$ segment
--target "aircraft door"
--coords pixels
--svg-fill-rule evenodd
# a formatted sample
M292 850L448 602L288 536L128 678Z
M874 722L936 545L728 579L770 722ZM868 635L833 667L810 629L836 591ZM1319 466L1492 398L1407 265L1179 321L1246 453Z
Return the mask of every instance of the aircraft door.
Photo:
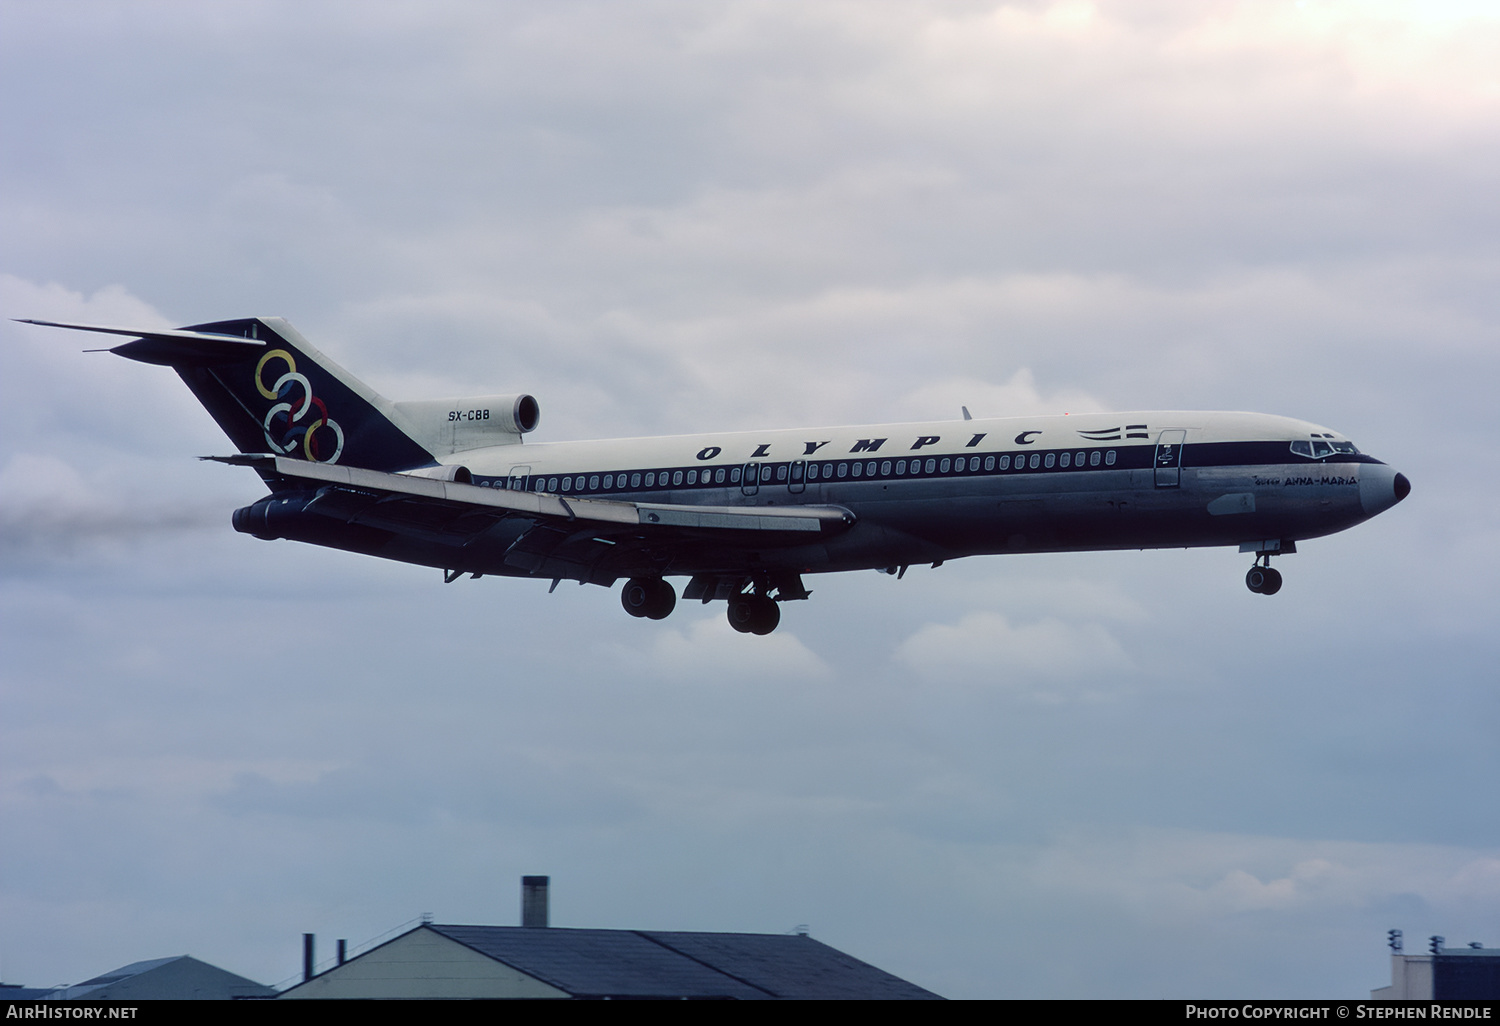
M511 468L508 479L507 488L514 491L524 491L530 470L529 464L525 466L516 466Z
M788 489L792 493L802 493L805 488L805 478L806 460L796 460L791 462Z
M1186 431L1174 429L1161 431L1156 449L1154 463L1155 471L1155 487L1160 488L1176 488L1180 486L1180 469Z
M747 462L742 469L741 480L742 493L747 496L752 496L758 494L759 486L759 464L752 462Z

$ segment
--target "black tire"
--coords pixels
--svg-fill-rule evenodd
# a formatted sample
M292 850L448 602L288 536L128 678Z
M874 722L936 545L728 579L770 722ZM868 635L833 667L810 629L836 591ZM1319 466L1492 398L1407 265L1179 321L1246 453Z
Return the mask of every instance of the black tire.
M1264 593L1268 573L1273 572L1256 564L1246 574L1246 585L1251 592L1259 594Z
M657 578L633 578L626 582L621 594L621 603L626 612L635 617L643 617L660 620L669 615L675 607L676 598L675 591L669 583Z
M1264 572L1265 576L1264 582L1259 593L1266 595L1274 595L1281 589L1283 582L1281 573L1277 570L1267 567Z
M653 586L650 604L645 614L649 618L655 620L665 619L674 610L676 602L676 593L671 584L661 579L657 579L652 582Z
M742 633L750 633L756 621L756 614L755 595L742 595L731 598L728 603L727 618L730 625L735 631Z
M769 598L762 596L757 596L755 617L750 629L751 633L762 636L772 633L778 625L780 620L779 608L775 602Z

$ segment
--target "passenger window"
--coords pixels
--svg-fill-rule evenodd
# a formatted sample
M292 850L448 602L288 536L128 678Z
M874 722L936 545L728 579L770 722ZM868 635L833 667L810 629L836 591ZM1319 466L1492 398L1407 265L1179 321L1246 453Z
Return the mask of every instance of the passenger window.
M558 489L558 478L553 477L553 478L548 479L545 490L551 493L556 493Z
M589 479L589 483L588 487L590 491L597 491L599 487L599 483L600 479L598 475L591 475Z
M1029 465L1031 469L1035 469L1039 467L1040 463L1040 455L1036 453L1031 453L1029 461Z
M1060 466L1066 468L1070 466L1071 458L1069 453L1065 452L1060 455Z
M571 490L572 482L571 476L562 478L561 489L564 492Z
M925 461L925 472L931 474L935 472L937 464L935 459L930 458Z
M819 468L817 464L811 464L808 468L808 480L810 481L817 480L818 476Z
M683 484L684 480L684 473L680 470L673 472L672 479L672 484L675 486L679 486Z
M762 464L759 477L761 483L769 483L772 475L772 467L768 464Z
M639 488L641 485L641 474L637 472L632 474L630 478L630 488Z
M834 469L833 464L824 464L822 472L824 480L831 479L834 475Z
M648 489L654 487L655 483L655 472L648 472L645 477L645 485Z
M907 464L905 460L897 460L895 471L897 475L905 475L907 467Z
M605 490L610 490L613 486L613 474L604 475L603 486Z
M787 478L788 469L786 465L778 465L776 468L776 480L784 482Z
M697 478L698 472L695 470L691 470L687 472L686 483L689 485L695 485L697 482Z
M720 468L715 471L715 484L721 484L725 482L725 478L726 472L724 468Z
M1045 456L1045 460L1044 461L1045 467L1049 469L1053 467L1056 461L1055 453L1048 452Z
M837 476L841 479L847 476L848 471L847 464L842 462L837 465Z
M943 458L939 467L939 472L945 474L949 472L951 462L949 458Z
M741 479L741 468L737 466L729 469L729 479L731 483L739 483Z
M875 476L877 463L875 461L871 461L866 466L866 476Z
M1090 455L1090 465L1096 467L1100 465L1101 461L1101 453L1098 451L1093 451Z
M993 456L986 456L984 463L984 468L986 472L994 471L996 464L996 458Z
M891 461L885 461L881 464L880 473L882 477L889 476L892 471L892 465Z
M852 463L851 472L852 477L859 478L862 474L862 464L858 462Z
M1116 451L1110 449L1105 456L1105 464L1112 467L1116 462Z
M1084 466L1086 454L1081 451L1076 454L1075 458L1076 466L1080 467Z
M999 467L1002 471L1010 469L1011 458L1008 454L1000 457L999 463Z

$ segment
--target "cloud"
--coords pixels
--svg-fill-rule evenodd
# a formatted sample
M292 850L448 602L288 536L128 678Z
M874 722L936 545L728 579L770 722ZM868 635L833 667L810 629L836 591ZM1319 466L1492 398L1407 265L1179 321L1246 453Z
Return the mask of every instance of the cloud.
M664 624L657 629L646 651L633 652L630 657L668 678L686 682L699 682L705 687L755 680L828 681L833 675L831 668L806 646L784 625L768 637L735 633L722 614L723 604L713 604L708 609L721 615L697 619L681 628ZM678 616L689 612L680 601Z
M201 499L147 498L143 489L107 489L88 481L68 463L54 457L22 453L11 456L0 470L0 565L30 564L76 555L104 543L119 542L147 535L226 525L223 506Z
M1492 801L1497 546L1492 431L1499 131L1495 14L1459 3L760 3L549 3L6 5L0 72L9 135L0 168L0 309L8 316L166 326L254 313L281 313L353 371L397 398L529 390L543 401L545 439L975 415L1179 407L1265 409L1336 426L1412 477L1412 498L1358 531L1302 545L1274 602L1244 592L1234 551L998 556L890 578L832 575L766 639L733 634L716 607L683 606L665 623L629 621L602 590L493 579L444 589L435 571L231 534L226 513L260 494L253 473L193 462L227 443L171 372L79 351L102 341L0 322L0 557L0 634L5 816L5 972L60 981L205 940L228 968L273 980L289 974L301 929L367 937L434 905L483 921L513 917L513 874L552 869L579 925L778 929L803 921L855 954L953 995L1357 994L1383 981L1386 927L1457 935L1495 921ZM54 553L112 556L64 566Z
M1014 625L1003 615L991 612L965 614L956 624L927 624L896 647L895 657L930 683L963 683L1036 696L1057 696L1065 691L1072 696L1097 696L1116 691L1134 672L1131 659L1110 632L1098 624L1070 624L1055 618Z
M1362 914L1403 896L1413 896L1429 907L1429 921L1444 915L1464 918L1500 906L1500 860L1491 852L1473 848L1417 844L1368 843L1148 829L1127 834L1060 837L1036 853L1034 881L1043 886L1106 895L1163 922L1251 912L1309 915Z

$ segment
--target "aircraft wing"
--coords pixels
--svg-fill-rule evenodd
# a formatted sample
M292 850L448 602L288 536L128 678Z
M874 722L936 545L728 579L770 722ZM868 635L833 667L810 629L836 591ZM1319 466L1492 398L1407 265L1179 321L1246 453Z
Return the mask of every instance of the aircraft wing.
M501 521L520 518L532 524L505 550L505 564L539 575L589 579L608 555L608 563L628 562L627 550L729 545L782 546L816 543L822 536L847 530L856 521L852 511L834 506L747 507L683 505L567 497L545 493L514 491L264 454L210 457L216 461L255 467L266 477L298 480L322 486L304 511L356 524L462 546L481 538Z

